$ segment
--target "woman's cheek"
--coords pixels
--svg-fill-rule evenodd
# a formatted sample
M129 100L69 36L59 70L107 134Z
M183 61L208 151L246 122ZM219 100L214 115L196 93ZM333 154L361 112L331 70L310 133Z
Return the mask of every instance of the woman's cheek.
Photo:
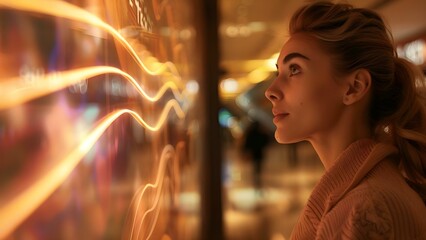
M317 118L320 113L321 115L326 114L330 101L330 92L326 91L324 87L320 86L309 86L304 93L298 100L299 107L304 113L308 118Z

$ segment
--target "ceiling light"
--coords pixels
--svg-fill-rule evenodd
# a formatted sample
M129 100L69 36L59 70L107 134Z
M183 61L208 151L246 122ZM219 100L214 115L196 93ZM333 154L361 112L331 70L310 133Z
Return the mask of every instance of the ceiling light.
M223 80L220 85L222 90L226 93L234 93L238 91L239 85L238 81L232 78L228 78L228 79Z

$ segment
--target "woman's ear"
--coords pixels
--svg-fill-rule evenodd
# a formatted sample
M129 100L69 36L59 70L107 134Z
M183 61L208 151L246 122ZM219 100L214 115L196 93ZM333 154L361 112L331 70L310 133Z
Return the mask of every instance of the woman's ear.
M346 90L343 97L343 103L346 105L350 105L357 102L365 97L369 91L371 87L371 76L368 70L364 69L358 69L348 76L347 80L346 81L345 88Z

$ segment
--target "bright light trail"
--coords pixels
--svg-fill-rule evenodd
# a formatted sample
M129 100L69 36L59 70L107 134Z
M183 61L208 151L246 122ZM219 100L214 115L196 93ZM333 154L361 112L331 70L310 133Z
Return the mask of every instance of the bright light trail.
M175 65L169 61L159 64L157 68L153 70L149 69L146 65L140 58L135 50L129 43L118 31L95 15L79 7L67 2L56 0L22 0L16 1L4 0L0 0L0 7L6 7L20 10L45 14L63 18L75 21L83 22L100 28L109 33L122 44L125 48L132 56L142 69L151 75L159 75L168 71L179 80L181 80L180 74L178 72Z
M87 79L99 75L111 73L122 75L133 85L140 94L143 97L149 101L154 102L159 100L163 96L167 89L171 89L176 99L181 100L182 96L173 80L165 82L154 96L149 96L146 92L131 75L117 68L108 66L93 66L95 67L90 67L58 72L53 72L39 77L33 82L29 84L24 81L23 79L18 77L0 82L0 109L9 108L57 91L73 85L80 82L83 79Z
M115 111L106 116L85 139L81 141L77 148L76 148L59 162L57 166L45 174L26 189L12 199L4 203L0 208L0 239L5 238L18 226L54 192L67 178L81 160L89 151L110 125L117 119L124 114L130 114L140 124L144 127L152 131L158 131L164 124L170 111L173 108L179 118L184 118L185 115L176 100L170 100L166 105L155 125L150 125L144 121L138 113L128 109L123 109Z

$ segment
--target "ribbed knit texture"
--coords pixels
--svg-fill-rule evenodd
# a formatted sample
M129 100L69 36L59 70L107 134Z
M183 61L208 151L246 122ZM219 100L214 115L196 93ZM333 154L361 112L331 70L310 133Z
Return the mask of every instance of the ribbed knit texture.
M397 149L393 146L375 142L369 139L364 139L351 144L338 158L336 162L324 175L314 189L293 231L291 239L295 240L332 239L426 239L426 207L418 194L410 188L402 176L392 158L397 153Z

